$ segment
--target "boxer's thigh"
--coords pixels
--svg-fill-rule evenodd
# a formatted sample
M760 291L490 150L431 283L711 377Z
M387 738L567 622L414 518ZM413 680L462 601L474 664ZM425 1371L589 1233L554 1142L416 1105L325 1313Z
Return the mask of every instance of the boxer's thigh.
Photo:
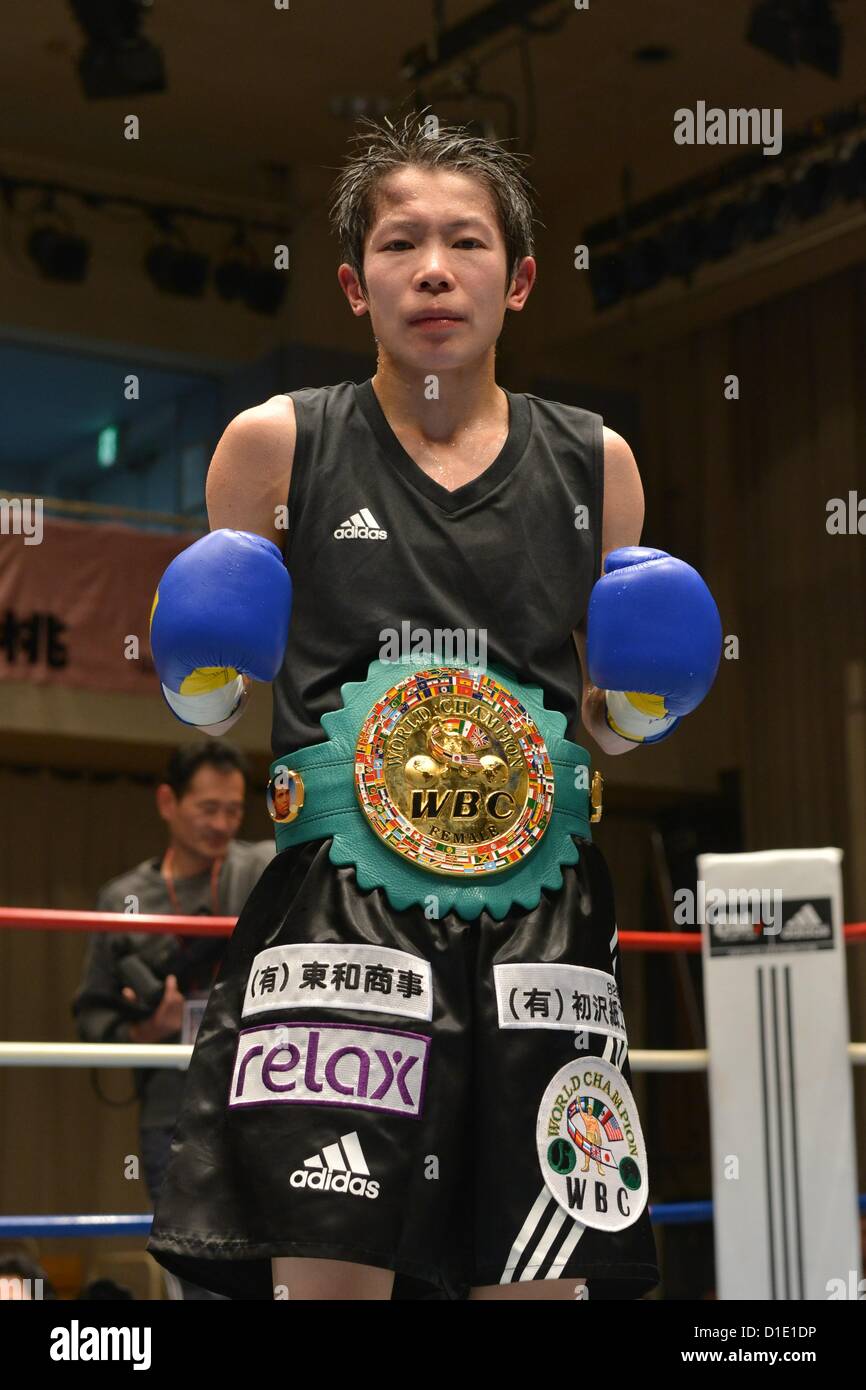
M290 1300L390 1300L394 1279L394 1271L343 1261L309 1258L278 1257L272 1260L272 1274L275 1298Z
M556 1280L534 1280L526 1282L479 1286L472 1289L469 1296L471 1300L520 1301L580 1301L585 1295L586 1279L563 1278Z

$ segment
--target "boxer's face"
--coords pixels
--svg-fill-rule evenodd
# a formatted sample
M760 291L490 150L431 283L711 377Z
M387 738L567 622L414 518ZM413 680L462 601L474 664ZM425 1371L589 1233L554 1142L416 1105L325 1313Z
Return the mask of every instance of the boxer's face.
M347 265L340 268L340 280L356 313L369 312L379 347L408 367L426 371L464 366L482 356L494 345L500 333L506 308L521 309L531 288L536 264L527 256L506 291L506 251L494 200L479 178L449 170L434 171L412 166L393 171L378 184L373 224L366 238L364 264L367 296ZM412 320L433 310L456 317L454 321L420 326Z

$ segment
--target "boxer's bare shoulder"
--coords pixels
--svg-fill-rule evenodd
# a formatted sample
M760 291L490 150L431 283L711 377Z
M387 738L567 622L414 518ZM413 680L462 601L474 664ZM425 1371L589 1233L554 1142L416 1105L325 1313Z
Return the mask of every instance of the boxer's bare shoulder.
M288 395L278 395L237 415L226 428L215 450L207 476L206 497L209 521L212 530L223 528L251 531L272 540L282 551L287 531L278 511L287 505L296 437L295 405Z
M602 569L606 553L621 546L639 544L644 518L644 497L641 479L634 456L628 443L617 433L604 425L604 488L602 538Z

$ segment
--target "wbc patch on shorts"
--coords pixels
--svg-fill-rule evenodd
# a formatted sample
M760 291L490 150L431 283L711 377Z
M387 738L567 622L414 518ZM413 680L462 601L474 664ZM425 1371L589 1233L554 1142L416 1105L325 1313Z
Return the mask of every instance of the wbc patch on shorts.
M575 1220L599 1230L620 1231L637 1222L648 1200L648 1171L645 1143L634 1098L621 1071L603 1058L589 1055L565 1064L551 1079L540 1102L536 1127L536 1142L540 1167L547 1188L564 1211Z
M430 963L421 957L395 948L357 943L312 943L275 946L259 952L253 960L243 1002L242 1017L246 1018L269 1010L318 1007L388 1014L429 1022L432 1018L432 977Z
M239 1034L229 1093L229 1108L285 1104L338 1106L415 1117L421 1115L426 1084L430 1039L422 1035L401 1031L327 1022L282 1022L243 1031Z
M594 968L554 963L514 963L494 965L494 972L499 1028L515 1028L578 1029L626 1040L626 1029L617 985L613 975Z

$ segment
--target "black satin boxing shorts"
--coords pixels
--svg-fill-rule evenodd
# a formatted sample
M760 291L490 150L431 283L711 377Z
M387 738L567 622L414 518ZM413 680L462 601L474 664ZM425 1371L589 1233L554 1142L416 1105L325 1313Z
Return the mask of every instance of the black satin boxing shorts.
M420 906L394 912L382 889L359 890L353 867L332 865L327 838L294 846L271 860L248 900L230 940L197 1036L169 1161L147 1248L166 1269L234 1299L273 1299L271 1256L320 1257L395 1270L394 1297L465 1297L472 1286L535 1279L588 1279L588 1298L639 1298L659 1283L655 1244L647 1210L623 1229L601 1230L573 1218L545 1180L541 1161L557 1167L559 1190L605 1201L604 1152L605 1133L563 1102L556 1111L564 1137L538 1148L539 1107L557 1073L602 1057L630 1087L613 895L607 866L598 847L580 840L580 862L563 867L563 888L544 892L535 910L514 909L500 922L485 913L468 923L452 912L437 920Z

